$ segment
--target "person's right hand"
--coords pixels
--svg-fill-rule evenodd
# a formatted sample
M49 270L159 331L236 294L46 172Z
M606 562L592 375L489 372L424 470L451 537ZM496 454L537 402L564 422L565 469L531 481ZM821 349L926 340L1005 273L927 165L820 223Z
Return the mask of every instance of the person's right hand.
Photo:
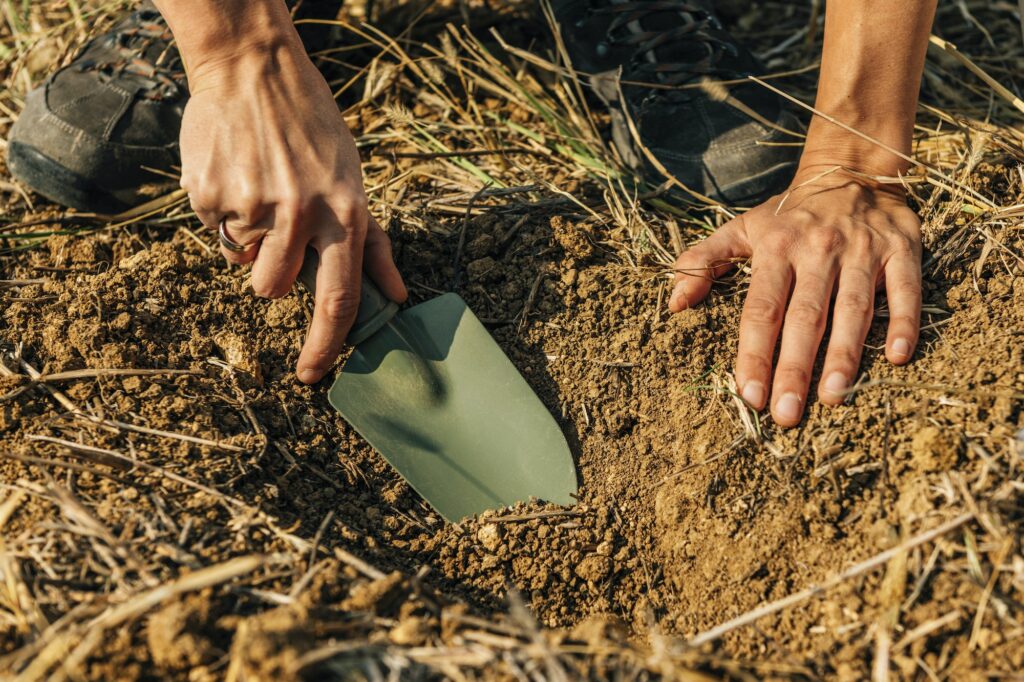
M275 298L288 294L300 270L307 244L320 254L314 314L297 366L298 378L312 384L324 376L336 359L356 314L363 268L386 296L400 303L406 299L406 289L393 262L389 239L368 212L357 149L325 81L305 54L297 38L289 43L251 46L233 57L205 63L189 72L190 95L181 130L182 186L188 193L194 210L208 229L217 230L222 219L226 219L226 233L232 242L247 246L241 253L222 248L224 258L236 264L252 263L252 286L257 295Z

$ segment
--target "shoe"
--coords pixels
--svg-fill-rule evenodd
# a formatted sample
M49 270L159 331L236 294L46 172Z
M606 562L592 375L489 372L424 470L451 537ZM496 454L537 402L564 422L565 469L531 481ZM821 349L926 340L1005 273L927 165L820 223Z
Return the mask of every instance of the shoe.
M553 0L554 16L574 69L588 76L595 94L611 109L613 142L628 165L654 183L665 182L665 170L691 190L728 205L755 205L785 188L794 174L799 154L798 139L784 131L801 132L800 124L778 96L754 82L726 85L715 83L764 73L764 66L723 28L707 0ZM681 191L673 193L692 200L692 196ZM641 145L657 160L653 163ZM630 120L638 133L632 134Z
M11 130L8 146L8 166L13 176L34 191L60 205L84 211L106 214L122 212L177 188L180 157L178 142L183 113L189 96L184 68L169 28L151 1L147 0L109 32L88 43L73 61L27 95L24 108ZM337 15L341 0L305 0L289 3L298 18L331 18ZM308 49L320 49L329 38L329 26L305 25L299 31Z
M183 66L167 25L153 5L145 3L107 33L88 43L69 65L58 71L41 86L28 93L24 109L12 128L8 145L8 166L13 176L39 194L59 204L79 210L107 214L120 212L160 195L177 186L175 167L179 164L178 136L188 93Z

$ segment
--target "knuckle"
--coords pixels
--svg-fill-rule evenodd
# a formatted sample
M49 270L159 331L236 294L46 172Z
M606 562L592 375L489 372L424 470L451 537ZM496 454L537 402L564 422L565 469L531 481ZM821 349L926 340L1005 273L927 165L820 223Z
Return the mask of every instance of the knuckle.
M305 203L306 192L303 192L302 185L297 179L291 177L281 178L276 188L275 194L276 204L285 206Z
M850 181L844 185L843 189L852 196L866 198L870 197L871 193L866 186L856 181Z
M352 196L349 201L350 206L355 210L361 213L367 213L369 209L369 201L367 196L361 191L359 191Z
M232 209L237 214L239 221L248 223L254 220L262 210L263 202L259 194L252 189L248 188L239 190L231 193L231 205L226 207Z
M818 328L824 324L827 308L822 302L811 299L794 300L791 304L787 314L787 324L793 324L799 327L806 328Z
M845 237L840 229L826 228L813 231L808 236L808 241L809 245L815 252L822 253L831 253L839 251L844 245L845 241Z
M674 269L676 274L684 276L692 276L705 277L708 273L708 265L705 259L699 253L691 252L687 252L680 257L676 262Z
M219 202L218 194L209 189L201 187L188 191L190 204L194 210L198 211L207 210L214 210Z
M873 296L864 291L856 290L841 293L836 299L835 308L837 316L860 317L865 317L873 310L874 300Z
M860 347L856 348L844 344L829 348L827 364L833 367L846 370L848 375L851 375L859 365L861 353ZM829 375L829 369L822 373L823 377Z
M818 217L813 211L803 206L797 206L787 210L787 216L792 224L802 227L808 225L818 222Z
M920 294L921 285L918 279L914 277L904 275L888 279L888 288L891 292L895 292L901 294L908 294L916 296Z
M873 249L876 241L875 234L870 229L855 229L847 238L848 245L853 252L859 254L870 253Z
M874 207L870 207L864 213L864 220L867 224L880 229L890 228L894 226L892 213L882 208Z
M356 196L347 198L343 201L339 203L336 209L336 214L340 223L348 229L353 230L365 231L368 223L368 201L364 196L358 195Z
M792 246L793 238L791 234L788 230L776 229L769 232L762 237L761 242L764 250L769 254L775 256L781 256L787 254Z
M349 290L336 290L323 293L317 300L317 304L322 307L323 312L328 321L335 324L343 324L354 319L358 306L358 297Z
M771 362L769 358L759 354L748 352L740 352L737 357L737 375L746 379L753 378L761 379L770 376L771 370Z
M783 303L778 299L770 296L753 294L749 295L744 306L743 317L746 321L759 325L774 325L781 318L783 310Z
M239 206L255 205L259 202L260 194L252 184L247 182L239 182L231 193Z
M890 251L897 256L912 257L917 254L918 242L910 236L898 230L892 230L889 239Z
M288 196L279 200L275 208L275 226L283 230L290 230L302 224L306 211L305 203L298 197L292 196Z
M801 393L809 383L810 379L810 373L808 369L800 365L789 363L779 364L776 374L776 382L777 392L783 392L789 388L796 388Z
M920 322L919 316L914 316L903 313L898 314L890 314L889 321L890 328L915 329L919 326Z
M245 226L252 226L258 222L261 211L261 207L259 203L253 200L239 200L235 211L239 222Z

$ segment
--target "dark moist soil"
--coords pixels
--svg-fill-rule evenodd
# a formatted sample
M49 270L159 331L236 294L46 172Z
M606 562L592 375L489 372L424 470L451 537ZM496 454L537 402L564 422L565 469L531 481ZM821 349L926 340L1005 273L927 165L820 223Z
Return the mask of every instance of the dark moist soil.
M997 267L977 278L965 270L928 284L926 303L950 312L930 315L915 361L902 370L888 365L879 351L885 327L875 325L862 368L873 379L940 388L911 390L890 385L866 389L835 410L813 406L802 428L770 434L770 448L745 438L736 403L725 392L742 296L727 282L706 305L673 317L664 313L665 279L621 264L601 236L571 216L532 216L506 241L519 216L486 215L468 221L464 262L452 267L461 218L437 224L451 235L394 229L397 257L417 302L461 279L460 292L559 421L578 460L581 502L571 510L527 506L514 513L534 518L445 525L336 414L325 401L328 383L306 388L292 375L309 312L300 294L269 302L251 294L244 269L232 269L182 234L145 245L134 235L54 238L13 275L46 280L7 291L0 340L45 374L83 368L170 368L195 370L191 376L94 378L61 384L69 399L94 415L238 446L241 452L136 433L113 433L73 417L38 389L0 403L0 448L14 455L80 463L88 470L49 468L55 480L83 501L126 553L115 563L138 583L144 581L138 564L160 557L150 573L162 579L239 555L290 550L282 536L218 498L141 471L100 466L29 436L47 435L118 451L211 487L272 517L281 530L311 541L329 513L334 519L318 536L326 557L341 546L393 577L372 583L341 562L326 562L294 607L271 609L255 596L212 589L174 601L108 640L90 660L91 677L165 676L199 666L215 677L227 651L264 679L273 679L316 642L342 629L337 615L367 611L393 624L388 641L418 643L440 627L435 613L397 587L423 567L434 599L465 602L468 614L504 611L506 591L515 587L542 625L572 628L594 616L642 641L651 628L686 636L815 583L919 530L924 516L945 504L948 487L979 465L977 449L964 448L964 436L995 450L1023 427L1018 403L1004 391L1024 380L1024 281ZM882 574L873 571L817 599L726 636L726 655L797 664L810 674L857 680L869 673L870 628L882 611ZM999 630L982 628L986 646L970 654L964 647L966 622L915 642L913 655L933 664L1011 670L1024 668L1024 649ZM977 601L980 594L942 572L901 616L907 630L947 613L953 603ZM12 538L60 518L55 504L31 495L4 530ZM0 481L40 480L38 467L0 458ZM306 567L280 570L257 588L286 592ZM84 585L51 584L29 568L35 589L105 591L92 575ZM49 552L49 564L76 563L82 556Z

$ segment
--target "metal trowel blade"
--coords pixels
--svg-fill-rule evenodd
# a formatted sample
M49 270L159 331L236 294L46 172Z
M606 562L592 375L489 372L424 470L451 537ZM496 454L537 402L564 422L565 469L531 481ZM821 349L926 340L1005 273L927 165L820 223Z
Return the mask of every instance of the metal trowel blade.
M573 459L559 425L462 299L455 294L446 294L398 313L381 330L357 345L330 390L329 403L447 520L453 522L488 510L535 498L566 505L574 504L577 480Z

